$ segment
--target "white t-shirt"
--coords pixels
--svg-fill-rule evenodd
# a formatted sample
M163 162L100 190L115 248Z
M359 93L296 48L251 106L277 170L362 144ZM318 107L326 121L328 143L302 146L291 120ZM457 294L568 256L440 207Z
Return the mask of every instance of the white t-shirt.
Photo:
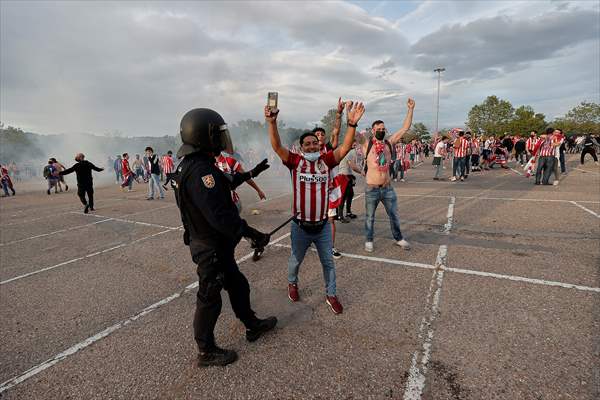
M437 144L434 151L434 157L443 157L443 153L446 147L446 144L442 141L441 141L437 143Z

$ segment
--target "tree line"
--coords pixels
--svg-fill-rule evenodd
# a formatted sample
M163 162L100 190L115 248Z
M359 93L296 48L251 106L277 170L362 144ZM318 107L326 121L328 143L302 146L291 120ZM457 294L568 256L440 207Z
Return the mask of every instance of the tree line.
M526 134L533 130L540 132L549 126L560 129L568 135L577 135L600 132L600 104L591 102L582 102L570 110L562 117L547 122L545 114L535 112L532 106L523 105L516 108L508 101L493 95L488 97L480 104L474 105L468 113L468 119L465 124L472 132L483 135Z

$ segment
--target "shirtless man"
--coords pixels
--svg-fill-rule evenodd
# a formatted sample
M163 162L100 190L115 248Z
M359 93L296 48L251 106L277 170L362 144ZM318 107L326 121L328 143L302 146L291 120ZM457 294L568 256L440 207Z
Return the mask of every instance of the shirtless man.
M397 198L394 190L391 185L390 168L392 146L398 143L411 126L415 104L414 100L409 98L407 104L408 111L402 127L385 141L386 131L384 123L381 119L372 123L372 137L363 144L363 151L366 156L366 184L365 189L366 217L365 224L366 236L365 251L373 252L374 225L375 213L378 203L382 202L388 215L393 236L397 245L406 250L410 249L410 243L403 238L400 228L400 221L397 209Z

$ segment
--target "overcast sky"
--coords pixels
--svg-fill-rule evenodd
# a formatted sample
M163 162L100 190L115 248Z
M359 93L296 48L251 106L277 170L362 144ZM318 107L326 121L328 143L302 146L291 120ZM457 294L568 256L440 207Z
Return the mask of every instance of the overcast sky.
M583 100L600 102L600 14L598 1L569 2L563 1L447 1L403 2L381 1L319 2L109 2L14 2L0 1L0 121L40 133L87 133L104 134L118 130L129 136L178 134L180 117L191 108L204 107L216 109L230 124L245 118L260 120L268 91L278 91L282 120L295 127L312 127L340 97L365 101L367 113L361 126L381 118L391 130L400 126L409 96L416 98L415 121L434 127L436 82L435 67L443 66L440 114L440 127L462 126L471 107L493 93L517 105L528 104L551 119L562 114Z

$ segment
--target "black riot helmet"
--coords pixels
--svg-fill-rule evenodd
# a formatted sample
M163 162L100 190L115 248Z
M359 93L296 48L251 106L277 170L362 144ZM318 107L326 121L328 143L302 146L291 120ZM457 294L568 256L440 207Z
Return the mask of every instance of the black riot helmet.
M199 108L188 111L183 117L180 126L180 134L183 144L180 148L177 153L178 158L197 152L213 153L217 155L224 150L232 153L232 144L227 126L222 116L213 110L205 108Z

